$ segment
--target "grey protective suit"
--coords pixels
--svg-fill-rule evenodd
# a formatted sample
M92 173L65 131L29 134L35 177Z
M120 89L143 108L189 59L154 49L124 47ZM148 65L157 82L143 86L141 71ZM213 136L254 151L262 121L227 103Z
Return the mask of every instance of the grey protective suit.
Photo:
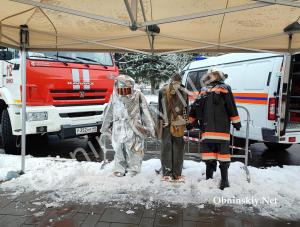
M144 154L144 139L149 136L155 137L155 125L145 98L141 91L136 88L134 80L129 76L125 75L121 75L116 78L113 93L110 99L110 101L104 113L103 122L101 130L101 133L111 133L112 137L112 145L115 152L114 160L115 164L114 172L125 174L127 171L133 175L140 172L142 162ZM118 95L118 89L122 88L129 89L131 90L131 94L125 95Z

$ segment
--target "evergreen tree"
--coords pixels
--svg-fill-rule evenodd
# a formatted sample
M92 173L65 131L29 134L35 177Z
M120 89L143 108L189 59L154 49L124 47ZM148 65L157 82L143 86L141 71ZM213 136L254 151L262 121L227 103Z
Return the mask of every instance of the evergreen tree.
M120 53L115 55L117 61L120 69L120 73L128 75L134 78L137 83L143 83L151 85L151 92L154 93L154 90L159 88L159 86L162 82L166 82L175 72L180 72L184 66L192 60L193 55L185 53L164 55L160 55L156 54L152 55L148 55L135 53Z

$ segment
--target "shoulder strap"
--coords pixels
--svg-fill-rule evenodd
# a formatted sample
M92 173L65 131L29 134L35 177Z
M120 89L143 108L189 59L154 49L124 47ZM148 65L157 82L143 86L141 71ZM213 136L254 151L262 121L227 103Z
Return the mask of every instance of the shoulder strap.
M170 92L170 85L167 85L166 94L168 105L169 108L171 112L171 114L175 116L176 118L176 114L177 115L173 109L172 100Z

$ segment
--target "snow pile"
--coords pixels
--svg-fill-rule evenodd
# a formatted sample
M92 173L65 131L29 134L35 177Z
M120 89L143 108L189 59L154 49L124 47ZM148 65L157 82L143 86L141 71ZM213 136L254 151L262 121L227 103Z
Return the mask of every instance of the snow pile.
M229 170L229 174L231 187L222 191L218 189L220 177L219 169L215 174L215 179L205 181L205 164L192 161L185 161L183 174L187 177L185 183L162 182L160 176L156 175L154 169L160 168L160 161L156 159L144 161L141 174L134 177L127 176L122 178L113 177L111 173L114 163L109 164L101 171L101 164L93 162L79 162L72 160L53 158L35 158L26 156L26 174L16 179L0 184L0 189L14 190L18 193L31 191L46 192L53 201L58 203L70 201L94 203L103 202L113 202L141 204L149 208L158 203L187 205L192 204L203 207L203 204L213 204L217 206L230 205L241 211L258 211L263 215L291 219L300 219L300 166L273 167L265 169L260 169L249 167L251 182L247 183L242 163L238 162L232 163ZM4 180L7 172L18 169L20 165L20 157L0 154L0 180Z

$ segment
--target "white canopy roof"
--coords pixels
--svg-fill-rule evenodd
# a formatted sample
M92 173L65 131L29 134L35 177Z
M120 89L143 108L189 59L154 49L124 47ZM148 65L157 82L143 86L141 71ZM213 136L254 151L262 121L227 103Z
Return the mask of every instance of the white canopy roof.
M0 0L0 45L19 47L19 26L27 23L30 33L29 49L88 50L100 51L115 50L157 52L205 50L206 51L235 52L239 49L246 50L264 50L284 52L288 50L288 34L282 31L286 26L298 20L300 15L300 1L285 0L172 0L84 0ZM300 34L294 33L291 51L300 50ZM157 24L161 30L159 34L147 31L147 26ZM154 37L154 42L152 45L152 37Z

